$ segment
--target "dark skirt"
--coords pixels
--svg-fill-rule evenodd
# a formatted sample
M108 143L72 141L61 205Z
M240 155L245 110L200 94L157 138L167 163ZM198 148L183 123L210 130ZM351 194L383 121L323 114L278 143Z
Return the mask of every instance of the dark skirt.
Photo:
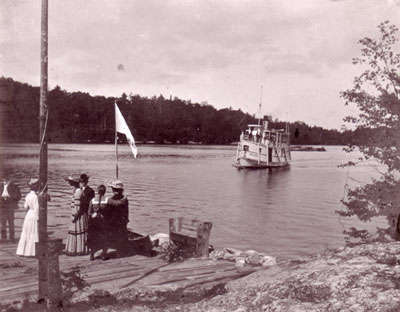
M117 250L120 253L124 253L124 251L128 248L127 243L128 243L127 228L127 224L125 223L112 223L114 224L110 224L110 229L108 238L108 242L110 247Z
M92 218L89 220L88 235L87 243L89 248L91 252L95 252L99 250L107 247L109 238L107 236L108 233L106 224L103 218L97 217L96 218Z

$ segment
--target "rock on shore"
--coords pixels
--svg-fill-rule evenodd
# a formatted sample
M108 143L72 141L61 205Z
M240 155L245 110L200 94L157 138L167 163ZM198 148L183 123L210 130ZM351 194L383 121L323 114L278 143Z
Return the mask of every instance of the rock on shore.
M213 298L185 306L184 311L283 311L287 312L312 311L400 311L400 243L394 243L362 245L351 248L347 247L331 251L327 251L323 254L307 259L282 263L227 284L227 293Z
M224 291L208 295L195 301L175 300L167 293L162 294L158 292L151 304L118 304L89 311L184 311L233 311L237 312L252 311L282 312L323 311L347 311L352 312L363 311L378 311L395 312L400 311L400 242L391 243L362 245L351 248L347 247L335 250L329 250L322 254L309 258L294 261L282 262L226 284ZM141 296L150 298L151 292L146 294L149 290L142 289ZM164 304L160 305L161 297L171 297ZM118 298L117 302L121 303L125 300L123 296ZM182 293L180 299L184 298Z

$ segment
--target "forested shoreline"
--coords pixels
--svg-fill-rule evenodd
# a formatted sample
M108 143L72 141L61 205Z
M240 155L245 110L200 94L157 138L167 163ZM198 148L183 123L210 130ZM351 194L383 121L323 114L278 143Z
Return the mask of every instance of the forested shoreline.
M49 110L48 133L50 143L109 143L114 142L115 131L114 120L114 102L116 101L130 128L136 140L143 143L174 144L186 144L190 143L209 144L230 144L239 140L240 133L247 128L247 124L259 122L256 117L242 111L229 108L217 109L210 105L206 105L183 100L175 97L167 99L161 95L150 98L124 93L119 97L93 96L87 93L79 92L68 92L57 86L49 91L48 106ZM0 111L2 120L1 139L3 143L18 143L39 142L39 110L40 88L16 81L11 78L0 77ZM328 130L317 126L310 126L301 121L289 123L292 144L311 145L346 145L352 141L355 134L351 131ZM275 119L270 123L273 128L285 128L286 123Z

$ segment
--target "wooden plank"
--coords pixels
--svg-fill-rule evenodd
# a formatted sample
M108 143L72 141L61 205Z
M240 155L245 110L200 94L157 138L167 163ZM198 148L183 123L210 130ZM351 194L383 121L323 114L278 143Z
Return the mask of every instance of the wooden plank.
M193 270L184 272L180 272L179 270L171 272L163 272L159 271L148 278L147 280L162 280L166 281L171 279L180 278L191 279L195 277L204 276L214 276L217 274L221 274L222 272L225 274L236 274L236 269L215 270L212 268L205 268L201 270Z
M151 282L151 285L163 285L168 284L175 283L178 281L185 281L194 280L207 279L214 280L222 276L229 277L235 277L237 274L236 270L232 271L230 270L228 271L224 271L223 273L219 272L217 273L214 271L198 272L196 273L192 272L191 274L187 275L188 274L182 275L159 275L155 276L158 278L153 278Z
M28 275L24 274L19 274L11 276L8 277L1 280L0 285L0 292L1 292L8 287L14 286L15 285L19 285L23 282L24 285L28 283L33 283L31 282L37 281L37 271L33 273Z
M168 267L163 268L159 271L164 272L185 272L189 272L198 269L216 269L214 270L225 268L234 268L234 264L233 266L231 262L225 262L215 261L215 264L212 263L211 265L207 263L206 264L198 263L199 264L195 266L191 266L193 265L187 267L183 266L183 267L178 266Z
M197 235L198 228L196 227L186 225L182 225L181 229L182 230L177 233L181 233L186 232L191 233L193 232L194 234L192 235Z
M7 287L3 287L1 290L1 293L5 293L10 292L17 289L18 290L31 287L31 286L36 285L37 285L37 278L36 281L31 282L27 283L25 282L21 284L11 286Z
M116 279L124 277L128 277L135 276L146 273L160 267L157 263L156 265L148 266L144 268L143 267L139 267L122 270L100 270L93 272L85 272L86 278L89 281L94 282L97 280L102 280L105 276L107 280L111 278Z
M183 244L187 244L195 246L197 245L197 239L198 238L194 237L179 233L175 233L171 232L170 235L170 240L174 241L172 242L177 242Z
M4 304L4 303L21 302L25 299L33 300L37 300L38 298L38 287L36 284L33 288L20 293L13 293L5 295L0 294L0 302Z
M171 281L196 279L202 277L207 277L207 276L212 278L217 276L217 274L222 274L236 276L237 272L235 267L231 266L230 270L226 268L222 269L216 269L208 267L201 270L195 270L193 269L189 271L184 272L176 271L162 272L160 271L155 274L149 276L142 280L144 284L148 284L153 285L171 283Z
M233 280L247 275L251 273L252 272L240 272L236 271L236 274L232 275L223 275L207 277L189 280L185 283L181 283L180 286L184 288L193 287L197 285L205 284L209 283L220 282L227 279L229 280Z

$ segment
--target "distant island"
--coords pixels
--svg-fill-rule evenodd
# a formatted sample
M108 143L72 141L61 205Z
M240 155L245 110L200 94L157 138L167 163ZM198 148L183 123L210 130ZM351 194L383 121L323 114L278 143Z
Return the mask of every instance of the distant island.
M307 151L305 152L311 151L324 152L326 151L325 147L321 146L323 147L307 146L297 145L293 146L293 144L290 148L291 151Z
M114 102L117 102L136 140L143 143L170 144L200 144L227 145L238 141L240 134L249 124L259 122L256 117L240 110L235 110L231 108L217 109L208 104L193 103L189 100L183 100L175 97L165 98L161 95L150 98L124 93L119 97L93 96L87 93L79 92L69 92L58 86L49 91L48 108L49 108L48 135L50 143L114 143ZM0 77L0 101L1 131L0 142L5 143L28 143L39 142L39 110L40 88L16 81L11 78ZM341 131L314 126L310 126L301 121L289 123L292 145L345 145L351 142L357 135L351 131ZM269 116L271 128L285 128L286 122L277 120Z

